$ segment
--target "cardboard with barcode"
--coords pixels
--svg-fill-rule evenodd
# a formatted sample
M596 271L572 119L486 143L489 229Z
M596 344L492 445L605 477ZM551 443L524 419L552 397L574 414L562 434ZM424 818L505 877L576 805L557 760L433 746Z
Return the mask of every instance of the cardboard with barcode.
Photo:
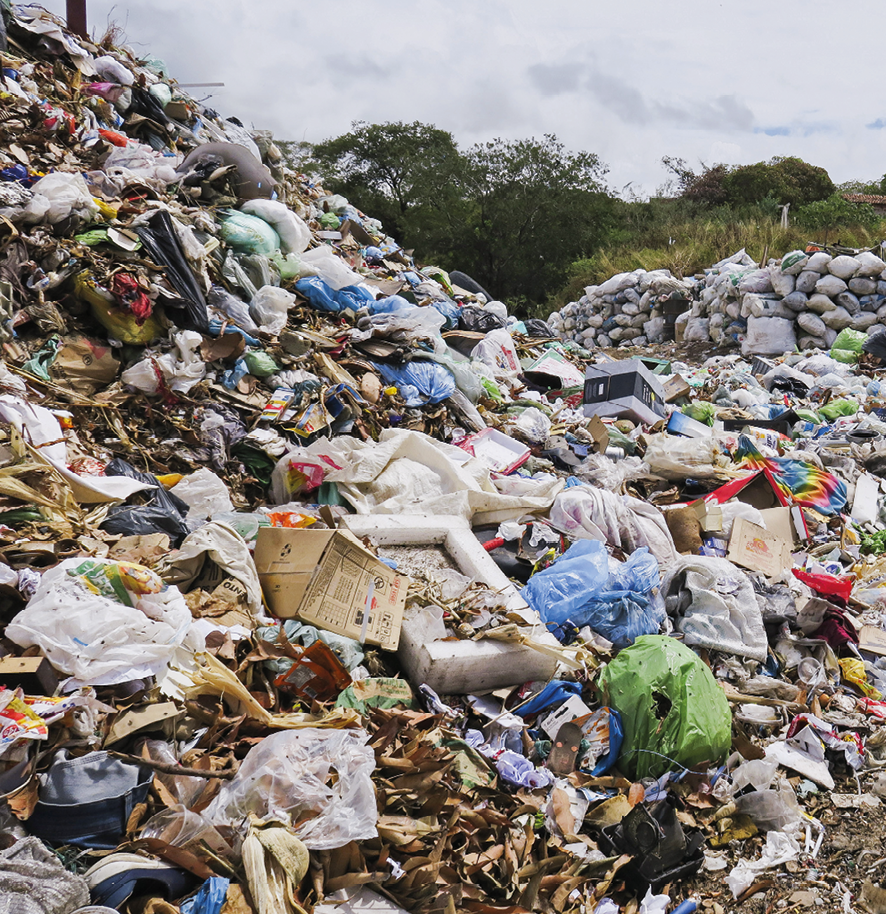
M770 578L778 577L784 569L791 566L791 545L790 541L738 516L734 523L727 554L727 558L734 563L750 570L759 572Z
M273 614L280 618L293 618L359 641L397 650L409 579L383 563L350 533L339 530L318 530L262 527L257 534L255 561L266 603ZM368 619L364 613L371 593Z

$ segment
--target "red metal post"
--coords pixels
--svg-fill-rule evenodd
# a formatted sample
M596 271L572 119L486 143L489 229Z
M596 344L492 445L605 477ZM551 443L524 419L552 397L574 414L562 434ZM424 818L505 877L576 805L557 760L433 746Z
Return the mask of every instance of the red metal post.
M87 29L86 0L66 0L66 8L67 26L70 31L84 38L88 38Z

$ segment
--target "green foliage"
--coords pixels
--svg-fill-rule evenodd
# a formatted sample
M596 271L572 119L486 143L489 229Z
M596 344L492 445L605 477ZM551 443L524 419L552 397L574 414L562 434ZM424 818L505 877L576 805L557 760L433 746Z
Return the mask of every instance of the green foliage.
M808 230L824 232L823 243L847 243L841 238L834 237L833 233L843 226L852 225L872 229L879 224L880 218L869 204L855 203L845 200L841 194L836 193L826 199L811 203L801 208L796 214L797 222Z
M811 165L796 157L776 157L767 162L732 167L721 164L710 166L702 165L702 171L696 175L681 159L665 157L663 163L676 177L681 197L708 207L727 205L734 207L759 205L763 200L772 200L774 205L790 204L794 208L831 196L837 190L824 168Z
M387 231L394 236L405 235L421 218L416 211L439 205L441 198L448 198L453 179L461 170L463 162L452 135L448 132L419 122L408 124L401 122L378 124L355 122L350 132L313 146L313 166L329 189L342 194L370 215L381 220Z
M605 239L616 203L602 185L606 169L595 154L568 152L554 136L515 141L494 140L461 153L450 134L429 125L396 123L378 124L355 123L349 133L314 146L313 166L331 190L342 194L363 210L381 220L387 232L421 253L422 258L467 272L499 298L541 300L562 281L563 272L570 262Z
M541 140L506 141L499 139L472 147L465 155L465 167L462 176L462 199L468 203L465 230L455 240L450 252L454 262L500 297L524 296L535 301L542 300L552 287L558 286L567 265L578 256L603 242L614 219L614 201L607 194L601 181L606 171L595 154L568 152L554 136L547 135Z

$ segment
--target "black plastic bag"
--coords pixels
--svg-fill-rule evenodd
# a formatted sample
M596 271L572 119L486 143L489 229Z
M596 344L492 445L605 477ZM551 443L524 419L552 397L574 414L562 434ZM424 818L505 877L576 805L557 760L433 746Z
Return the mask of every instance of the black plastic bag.
M173 316L175 324L183 329L194 330L201 333L209 333L209 326L207 305L201 289L186 259L178 240L171 218L166 211L158 211L146 224L135 228L146 252L155 263L166 267L166 275L180 297L180 301L163 299L164 308L179 312Z
M128 113L134 113L146 118L159 125L166 125L171 122L159 101L147 91L137 86L131 86L132 104Z
M106 532L123 535L149 535L155 533L167 533L173 546L178 547L190 531L185 518L189 509L186 503L166 489L152 474L142 473L121 458L116 458L109 462L105 470L105 476L126 476L157 488L148 491L149 501L143 505L127 505L112 507L101 527Z
M459 313L458 326L460 330L473 332L488 333L494 330L505 328L505 323L502 319L492 312L477 308L465 307Z
M881 361L886 362L886 330L883 330L867 337L862 346L862 350L880 359Z
M550 326L544 321L540 319L531 318L524 321L528 337L551 338L557 339L557 335Z

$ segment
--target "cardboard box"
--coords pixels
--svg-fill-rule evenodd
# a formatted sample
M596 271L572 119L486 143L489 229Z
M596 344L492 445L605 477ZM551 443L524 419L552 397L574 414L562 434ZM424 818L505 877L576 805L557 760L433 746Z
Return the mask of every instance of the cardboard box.
M53 696L58 686L59 680L53 667L45 657L19 657L7 656L0 659L0 684L10 689L21 687L25 694L34 695L44 695Z
M677 374L670 378L663 385L663 389L665 393L665 402L671 403L682 397L688 397L691 392L691 388L688 382L681 375Z
M664 391L658 378L638 360L624 360L619 362L596 364L588 367L586 371L583 400L585 417L595 416L619 418L629 418L644 424L654 424L664 417Z
M351 534L345 531L261 527L257 535L255 561L267 606L279 618L295 618L364 643L376 644L388 650L397 650L409 579L380 561ZM364 615L368 599L372 606L368 618Z
M790 542L775 534L740 517L735 519L727 553L727 558L734 563L750 570L759 572L770 578L779 576L783 570L791 565Z
M886 632L872 625L865 625L861 627L860 636L860 642L858 646L861 651L872 653L882 656L886 656Z
M610 436L608 428L598 416L593 416L585 426L594 441L595 449L597 453L604 454L609 446L610 440Z

